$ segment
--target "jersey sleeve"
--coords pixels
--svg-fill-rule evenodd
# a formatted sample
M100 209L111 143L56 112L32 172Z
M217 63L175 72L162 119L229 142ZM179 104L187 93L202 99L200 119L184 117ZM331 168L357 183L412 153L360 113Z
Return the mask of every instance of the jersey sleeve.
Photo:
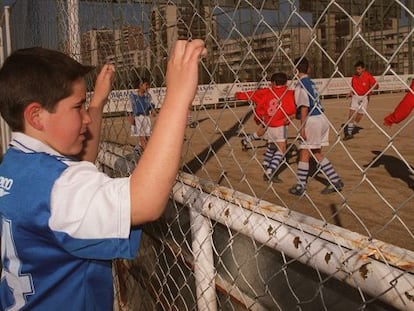
M153 99L152 95L149 93L147 94L148 96L149 110L154 110L156 107L154 102Z
M256 123L258 123L262 122L266 114L267 114L266 107L265 103L262 101L258 101L255 108L255 119Z
M97 170L93 164L84 161L68 167L56 181L52 190L51 201L51 216L49 220L49 226L62 246L69 252L77 256L103 259L124 258L133 258L137 253L141 232L137 229L131 231L129 178L111 178Z
M295 101L294 94L292 90L288 90L283 97L282 104L283 102L283 106L282 106L286 115L286 116L290 116L295 115L296 111L296 106Z
M248 94L253 92L236 92L235 95L235 99L238 100L248 100L251 96L251 94Z
M264 99L262 98L269 92L268 88L264 88L262 89L258 89L253 91L241 92L236 92L235 94L235 98L239 100L250 100L256 103Z
M402 121L409 116L409 115L414 108L414 96L412 92L414 91L414 80L413 80L410 85L410 89L407 93L399 103L393 112L384 118L384 123L389 126L390 126L395 123L398 123Z
M297 86L295 89L294 95L296 104L296 107L299 108L303 106L309 108L310 105L309 100L309 96L305 88L300 86ZM298 83L300 83L299 81Z

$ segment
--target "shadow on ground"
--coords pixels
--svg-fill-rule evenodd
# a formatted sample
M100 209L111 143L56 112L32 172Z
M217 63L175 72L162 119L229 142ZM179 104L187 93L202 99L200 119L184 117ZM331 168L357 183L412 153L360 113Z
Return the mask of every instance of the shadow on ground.
M371 151L374 155L373 159L367 164L363 167L371 167L375 168L376 167L383 166L391 177L400 179L405 182L410 189L414 190L414 180L411 176L410 168L412 172L414 167L407 167L407 164L400 159L394 156L383 154L381 156L381 151L377 151L373 150L375 151Z

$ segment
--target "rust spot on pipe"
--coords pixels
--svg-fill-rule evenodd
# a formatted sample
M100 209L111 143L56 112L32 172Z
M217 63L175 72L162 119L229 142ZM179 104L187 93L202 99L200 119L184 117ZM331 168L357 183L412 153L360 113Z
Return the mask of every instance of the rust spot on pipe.
M302 243L299 237L295 237L293 241L295 248L297 249L299 248L299 244L300 244Z
M359 272L361 276L363 279L367 279L368 276L367 275L369 271L367 267L370 263L369 262L364 264L359 268Z
M397 263L397 266L402 269L409 271L412 271L414 268L414 263L410 262L401 264Z
M328 265L331 258L332 252L327 252L325 256L325 261Z
M413 301L414 301L414 296L407 292L404 293L408 300Z
M272 236L273 234L273 228L270 224L267 230L269 236Z

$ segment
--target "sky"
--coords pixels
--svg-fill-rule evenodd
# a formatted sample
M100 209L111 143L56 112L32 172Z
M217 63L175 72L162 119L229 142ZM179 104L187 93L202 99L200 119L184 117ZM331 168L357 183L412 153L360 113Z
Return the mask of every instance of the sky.
M299 20L296 14L290 17L291 7L287 1L279 1L280 6L279 11L271 10L258 10L243 8L234 9L227 7L215 6L213 13L217 21L218 36L221 38L236 38L241 36L246 37L251 35L264 33L273 30L277 30L289 20L289 25L298 26ZM92 29L100 29L104 28L111 29L119 28L123 25L128 24L141 26L145 33L149 33L149 24L152 5L136 3L123 4L87 1L80 1L79 6L80 29L82 33ZM26 30L24 37L20 36L22 43L40 44L45 46L44 38L45 36L57 38L56 19L63 18L56 13L56 2L51 0L38 1L28 0L14 1L16 0L0 0L0 4L7 5L15 4L11 9L20 12L20 16L14 21L18 27L22 27L26 25L38 25L30 30ZM300 12L305 22L312 26L312 18L310 13L304 12Z
M15 1L16 0L0 0L1 4L4 6L12 5Z
M11 22L15 24L15 28L25 29L25 33L15 32L12 36L13 41L16 42L15 48L20 48L25 47L19 45L40 45L52 48L56 48L58 39L56 21L63 17L57 14L56 1L36 1L30 0L24 1L4 0L0 0L3 5L15 3L12 7ZM142 27L145 33L149 34L151 12L152 6L149 4L132 3L124 4L80 1L79 8L80 29L82 33L92 29L115 29L127 24L132 25L138 25ZM222 38L236 38L242 36L246 37L255 34L260 34L277 28L279 24L285 24L286 19L289 14L282 7L280 11L268 10L264 10L260 11L251 9L239 8L237 10L227 7L215 7L214 14L216 16L218 28L218 36ZM27 28L25 25L32 25L36 27ZM60 37L59 40L65 40Z

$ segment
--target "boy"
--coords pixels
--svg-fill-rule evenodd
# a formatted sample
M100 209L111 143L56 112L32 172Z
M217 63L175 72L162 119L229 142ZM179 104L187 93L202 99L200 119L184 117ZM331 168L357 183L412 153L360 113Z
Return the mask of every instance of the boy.
M249 135L242 140L242 145L245 149L251 141L265 137L268 141L264 157L263 166L265 170L264 181L282 182L276 174L283 159L286 155L287 126L289 125L290 121L289 117L295 114L296 109L293 92L287 88L287 74L280 72L271 75L271 87L250 92L237 92L235 95L236 99L250 99L256 103L255 114L255 121L259 124L255 133Z
M294 101L294 94L292 90L288 90L287 83L287 74L280 72L271 75L271 88L260 91L260 96L252 96L256 104L255 113L255 118L260 124L258 129L255 134L260 133L265 130L265 135L268 142L263 164L265 169L264 179L270 181L281 182L276 173L285 156L286 151L287 127L290 123L290 116L294 115L296 111L296 107Z
M398 123L406 119L414 108L414 97L413 93L414 89L414 80L411 81L410 89L407 93L399 103L392 113L385 117L384 120L384 125L391 127L393 124Z
M297 109L296 117L301 121L301 125L300 132L301 140L299 160L297 172L297 184L289 189L289 193L300 196L305 192L309 170L309 164L311 153L318 162L320 168L328 179L330 183L322 190L322 194L328 194L337 191L341 191L344 185L340 178L327 158L322 155L321 148L329 145L329 125L322 108L319 96L314 83L308 76L309 66L309 62L305 57L295 59L296 70L299 80L296 85L294 92Z
M150 116L156 108L152 102L151 97L148 91L150 87L150 83L148 79L139 79L138 86L136 93L131 93L130 98L132 110L134 121L132 127L132 136L138 136L138 144L135 148L136 151L140 153L145 149L152 130L152 126Z
M247 150L251 144L252 141L262 139L266 131L265 127L257 117L256 115L254 119L258 126L255 132L251 134L247 134L241 141L242 147L243 150ZM263 88L252 91L242 92L235 92L235 100L251 101L256 103L262 99L263 95L267 93L269 89ZM269 150L267 149L266 153Z
M163 212L179 167L188 107L194 98L197 84L199 56L206 54L203 41L199 40L188 41L176 41L168 63L166 76L167 94L152 136L137 166L130 177L113 179L98 171L91 161L95 160L99 137L102 110L110 91L114 70L112 66L104 66L97 78L95 90L88 111L85 107L86 93L85 75L91 70L59 52L38 48L19 50L8 57L0 71L0 108L1 114L13 131L11 144L0 166L0 213L2 224L2 281L0 285L0 309L21 310L113 310L113 296L111 260L117 258L134 258L137 252L141 233L138 225L157 219Z
M359 61L354 64L356 72L353 76L351 82L352 90L347 96L347 98L351 96L351 101L348 122L344 129L344 140L348 140L353 138L354 130L355 128L361 120L363 116L367 111L369 101L369 97L371 93L372 89L378 89L378 85L374 77L365 69L365 64L361 61Z

